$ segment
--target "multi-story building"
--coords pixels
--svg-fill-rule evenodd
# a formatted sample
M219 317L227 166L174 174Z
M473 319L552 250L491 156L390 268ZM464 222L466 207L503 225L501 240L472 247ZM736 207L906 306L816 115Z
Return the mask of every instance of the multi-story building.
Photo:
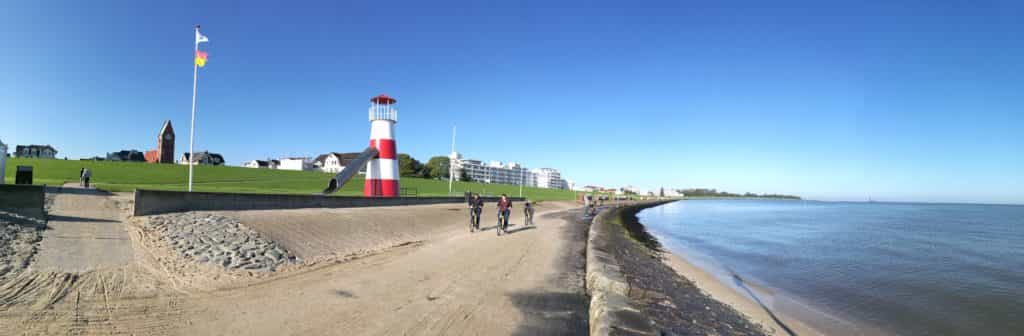
M503 163L499 161L486 162L479 160L463 158L461 154L453 152L449 157L455 178L461 180L463 176L473 181L489 183L509 184L562 189L567 188L567 182L562 179L558 169L544 168L530 170L515 162Z
M15 152L15 157L22 158L37 158L54 159L57 152L58 151L49 145L17 145Z
M542 188L561 189L567 189L567 182L561 178L560 172L556 169L550 168L540 168L531 170L535 181L534 186Z

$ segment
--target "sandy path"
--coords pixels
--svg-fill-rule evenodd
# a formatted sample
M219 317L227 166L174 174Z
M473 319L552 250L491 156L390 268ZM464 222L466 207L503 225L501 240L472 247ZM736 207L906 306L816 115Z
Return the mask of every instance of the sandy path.
M134 255L125 225L122 221L121 214L114 199L107 193L90 189L83 189L74 184L68 184L59 190L49 211L49 220L33 264L33 268L44 271L82 272L103 268L115 267L132 263Z
M69 250L66 245L60 258L49 256L45 264L93 269L79 272L34 270L0 285L0 334L307 335L493 335L586 334L588 301L583 286L586 225L562 218L570 204L549 203L538 209L537 226L523 229L520 215L512 215L513 233L498 238L492 229L471 234L467 231L467 211L459 205L355 209L313 209L235 214L253 221L253 228L287 242L320 262L265 278L233 283L219 289L171 285L171 276L158 262L169 255L146 246L130 225L128 245L133 249L126 257L118 247L93 246L99 251ZM109 211L118 205L103 203L115 197L61 193L55 200L55 209L68 217L115 220ZM350 260L323 257L367 250L376 252ZM493 205L489 204L481 223L487 228L494 224ZM91 237L121 237L116 230L87 231ZM60 227L77 222L58 217ZM115 243L121 239L95 239ZM83 205L96 209L80 212ZM48 235L54 241L69 239ZM78 240L74 245L92 245ZM70 253L85 253L81 258Z
M195 311L182 333L271 335L286 334L405 335L552 334L586 334L587 303L582 284L582 264L570 262L581 259L583 240L569 239L587 228L554 216L538 216L537 227L525 229L515 225L513 234L497 237L492 230L469 234L462 224L465 214L463 210L449 218L450 235L425 242L391 249L386 252L244 288L218 291L197 299L195 306L204 308Z

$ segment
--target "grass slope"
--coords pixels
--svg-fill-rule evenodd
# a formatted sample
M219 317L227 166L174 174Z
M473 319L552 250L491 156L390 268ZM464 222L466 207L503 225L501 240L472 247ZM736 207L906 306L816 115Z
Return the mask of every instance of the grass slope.
M56 160L9 158L5 174L7 183L13 183L17 165L34 166L34 184L60 185L66 182L77 182L80 168L88 168L93 172L92 182L97 188L110 191L131 191L135 189L174 190L186 190L188 166L127 162ZM311 194L321 192L332 175L324 173L217 166L195 166L193 186L195 191L265 193ZM404 188L415 188L420 196L448 196L448 181L402 177L400 185ZM467 182L456 182L452 189L459 194L467 190L487 195L504 194L519 196L519 187L514 185L490 184ZM573 191L525 187L522 195L534 200L572 200L576 196ZM363 176L356 176L339 191L337 195L362 195Z

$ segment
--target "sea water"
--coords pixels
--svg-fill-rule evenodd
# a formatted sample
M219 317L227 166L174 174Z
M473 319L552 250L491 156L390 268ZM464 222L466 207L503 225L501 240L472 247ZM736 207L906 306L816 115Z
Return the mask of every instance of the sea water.
M843 320L866 324L888 332L904 335L1024 335L1024 206L957 204L865 203L767 200L684 200L644 210L637 217L669 250L685 257L703 260L742 279L787 296L802 304ZM867 329L845 329L854 333L872 333Z

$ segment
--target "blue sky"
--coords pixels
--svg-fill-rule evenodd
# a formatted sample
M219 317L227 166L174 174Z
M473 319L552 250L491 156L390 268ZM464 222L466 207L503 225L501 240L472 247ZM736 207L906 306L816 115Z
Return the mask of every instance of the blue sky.
M193 24L200 23L211 42L202 46L210 55L207 67L200 70L197 148L223 153L232 165L250 159L358 150L366 146L369 130L366 114L369 97L385 92L399 99L398 149L422 160L449 151L451 125L458 125L458 151L479 159L521 162L530 167L554 167L579 184L708 187L738 192L785 193L827 199L1024 203L1024 4L1012 1L744 2L719 1L613 2L321 2L202 1L188 2L23 1L0 4L0 36L6 43L0 58L0 139L8 144L49 143L71 158L99 155L118 149L152 149L162 120L171 119L179 135L178 151L186 150L191 94Z

